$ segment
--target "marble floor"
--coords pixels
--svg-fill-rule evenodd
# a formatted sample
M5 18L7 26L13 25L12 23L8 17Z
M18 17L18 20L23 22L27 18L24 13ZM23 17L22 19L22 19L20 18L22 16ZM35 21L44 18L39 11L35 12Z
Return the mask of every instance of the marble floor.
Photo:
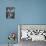
M31 40L25 41L26 40L21 40L19 44L12 45L15 46L46 46L46 41L34 41L32 42ZM8 44L0 44L0 46L8 46ZM10 44L10 46L11 46L11 45Z
M33 41L33 42L30 40L26 41L22 40L21 39L20 46L46 46L46 41Z
M9 45L8 44L0 44L0 46L7 46ZM16 44L14 45L10 45L8 46L18 46L20 45Z

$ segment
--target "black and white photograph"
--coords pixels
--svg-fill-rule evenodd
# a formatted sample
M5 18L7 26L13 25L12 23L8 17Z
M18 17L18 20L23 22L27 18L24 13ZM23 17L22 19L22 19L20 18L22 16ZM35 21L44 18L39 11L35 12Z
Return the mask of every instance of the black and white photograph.
M19 25L18 26L18 30L19 36L18 34L20 45L21 46L32 46L30 45L34 46L35 45L33 44L38 45L40 46L40 42L42 46L44 42L45 44L46 42L46 25L37 25L25 24L21 24Z
M8 19L9 18L10 19L14 19L15 17L15 7L6 7L6 18Z

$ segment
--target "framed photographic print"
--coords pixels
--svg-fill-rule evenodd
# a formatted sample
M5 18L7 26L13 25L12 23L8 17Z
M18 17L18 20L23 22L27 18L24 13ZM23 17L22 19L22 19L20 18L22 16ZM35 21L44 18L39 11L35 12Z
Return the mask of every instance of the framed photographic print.
M20 38L19 36L20 42L21 40L25 40L38 41L46 41L46 25L37 25L39 24L35 25L37 24L33 25L34 24L30 25L32 24L22 24L18 25L18 34L20 31L20 36L19 34Z
M14 19L15 17L15 7L6 7L6 19L11 18L9 19Z

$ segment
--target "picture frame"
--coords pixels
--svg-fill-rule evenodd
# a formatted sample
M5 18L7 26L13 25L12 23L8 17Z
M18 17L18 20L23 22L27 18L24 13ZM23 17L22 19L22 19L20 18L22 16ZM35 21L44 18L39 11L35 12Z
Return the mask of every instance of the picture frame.
M6 19L14 19L15 17L15 7L6 7Z

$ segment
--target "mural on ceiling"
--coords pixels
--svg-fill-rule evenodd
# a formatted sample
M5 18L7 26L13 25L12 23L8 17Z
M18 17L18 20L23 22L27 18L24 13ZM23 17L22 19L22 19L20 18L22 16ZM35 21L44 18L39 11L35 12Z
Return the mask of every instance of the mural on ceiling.
M15 17L15 7L6 7L6 18L10 18L14 19Z

